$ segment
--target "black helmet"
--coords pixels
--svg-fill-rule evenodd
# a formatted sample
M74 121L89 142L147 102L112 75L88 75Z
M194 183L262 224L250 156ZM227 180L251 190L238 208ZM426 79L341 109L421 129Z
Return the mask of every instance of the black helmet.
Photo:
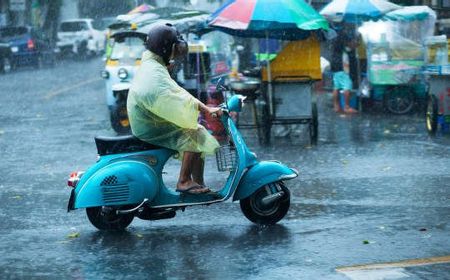
M169 24L164 25L157 25L151 28L147 35L147 38L145 44L146 48L152 52L162 57L165 63L168 64L172 54L172 50L174 50L174 57L187 54L187 44L179 33L173 25Z

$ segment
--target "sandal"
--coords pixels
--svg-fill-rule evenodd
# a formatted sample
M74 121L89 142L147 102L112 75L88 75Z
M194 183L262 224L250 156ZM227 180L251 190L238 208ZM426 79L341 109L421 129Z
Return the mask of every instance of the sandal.
M185 189L178 189L177 187L176 191L181 193L190 194L202 194L209 193L210 191L210 189L200 185L195 185Z

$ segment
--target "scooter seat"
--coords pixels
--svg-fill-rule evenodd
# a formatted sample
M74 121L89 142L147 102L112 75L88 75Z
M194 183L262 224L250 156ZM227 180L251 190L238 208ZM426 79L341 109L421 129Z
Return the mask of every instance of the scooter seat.
M161 149L165 149L159 146L153 145L144 141L143 141L136 137L132 135L127 135L125 136L110 137L104 136L99 136L95 137L95 141L97 149L99 155L106 155L122 153L128 153L148 150Z

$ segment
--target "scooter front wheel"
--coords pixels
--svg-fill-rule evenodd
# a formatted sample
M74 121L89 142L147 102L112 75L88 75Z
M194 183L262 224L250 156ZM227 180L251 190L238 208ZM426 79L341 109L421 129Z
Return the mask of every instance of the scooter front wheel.
M284 186L283 182L278 182L263 186L250 196L244 199L240 200L240 206L242 211L247 218L251 221L257 224L266 225L271 225L275 224L283 218L287 213L289 209L290 205L290 193L287 187ZM263 200L268 197L267 187L278 187L282 189L283 195L275 201L269 202Z
M97 229L102 230L118 231L123 230L129 225L130 225L134 218L134 213L126 214L117 214L114 207L109 208L107 209L103 207L89 207L91 208L86 208L86 212L89 220Z

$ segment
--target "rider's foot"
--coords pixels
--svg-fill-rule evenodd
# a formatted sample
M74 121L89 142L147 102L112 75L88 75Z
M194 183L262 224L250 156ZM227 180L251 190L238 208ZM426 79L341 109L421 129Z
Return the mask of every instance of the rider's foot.
M184 182L183 183L179 182L177 185L176 191L182 193L197 194L201 194L210 192L210 189L203 186L191 180L190 181Z

